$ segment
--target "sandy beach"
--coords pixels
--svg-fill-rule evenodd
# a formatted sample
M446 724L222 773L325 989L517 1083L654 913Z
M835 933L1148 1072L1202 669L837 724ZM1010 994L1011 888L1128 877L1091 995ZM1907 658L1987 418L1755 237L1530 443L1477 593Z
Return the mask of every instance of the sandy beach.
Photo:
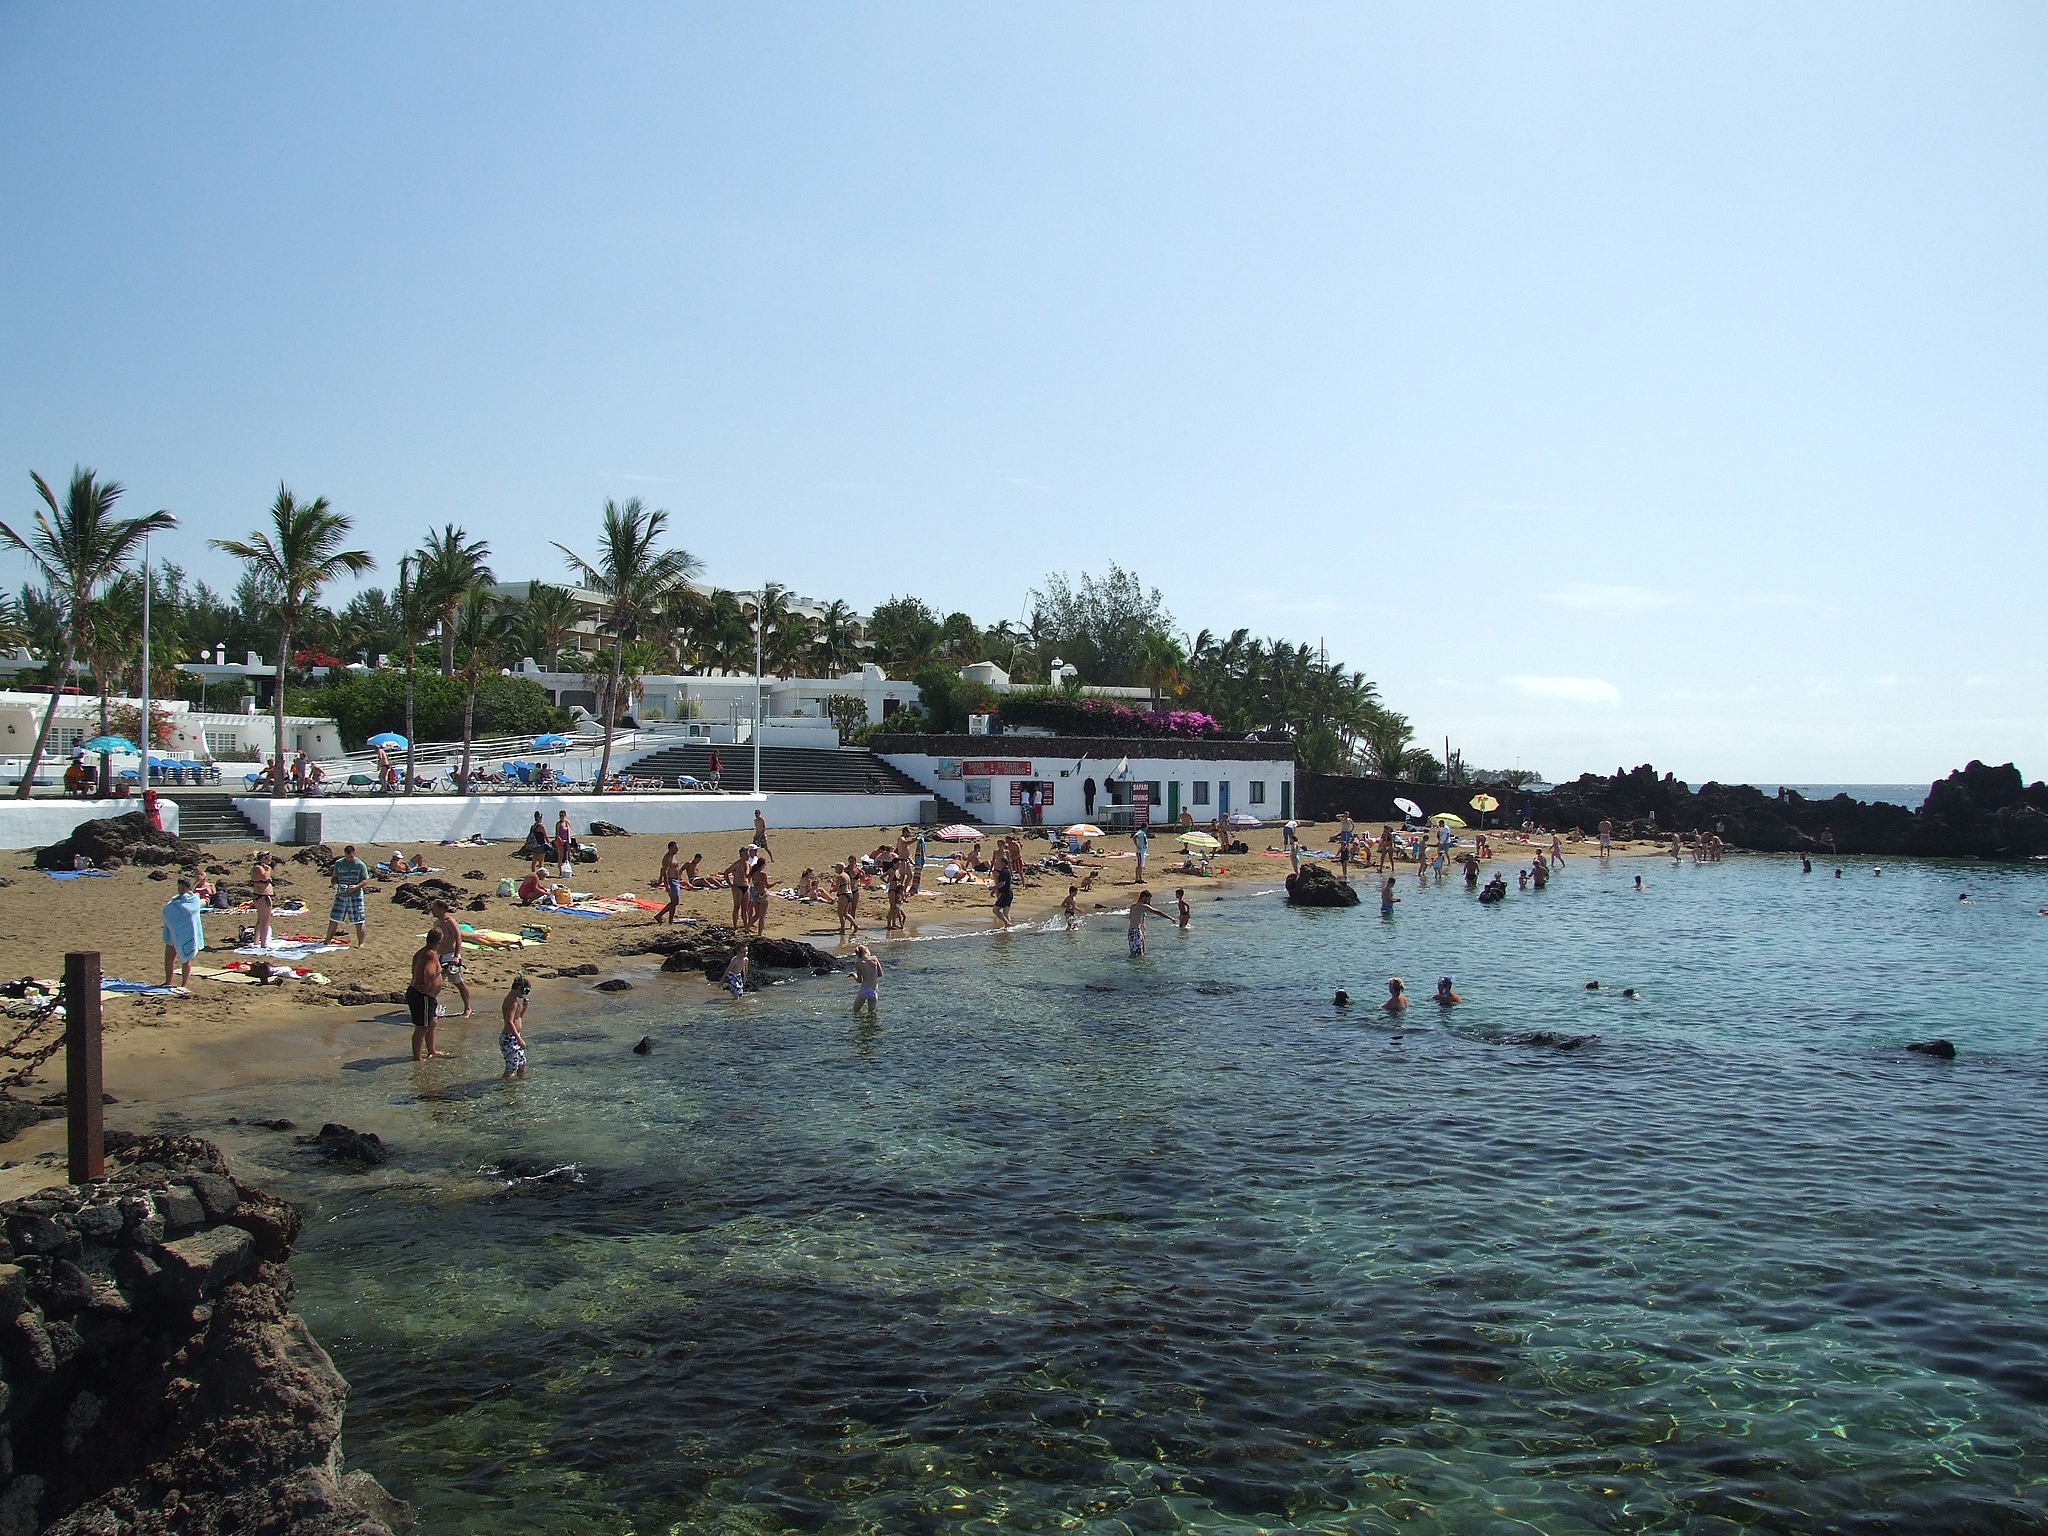
M382 1051L405 1048L403 1008L380 996L403 988L426 918L390 899L402 881L385 877L368 894L367 942L301 961L327 980L266 986L198 974L228 964L247 913L210 912L189 997L109 995L104 1008L109 1124L142 1128L144 1107L243 1081L319 1073L375 1042ZM659 957L635 952L656 929L646 911L596 918L535 912L496 894L500 879L525 870L510 841L495 844L407 847L486 907L455 914L477 928L512 931L537 920L549 928L546 942L508 950L471 950L465 960L477 1019L463 1024L452 987L444 996L444 1031L492 1032L505 986L522 967L535 980L537 1012L556 994L583 993L612 976L638 981L659 966ZM161 907L175 886L134 865L105 878L60 881L32 868L25 852L0 892L0 975L54 979L69 948L97 948L105 978L156 984L162 981ZM1169 834L1151 837L1146 883L1164 905L1177 884L1196 892L1285 879L1278 827L1244 829L1248 853L1215 858L1204 875L1178 873L1178 850ZM648 897L667 838L641 834L589 840L600 860L578 866L573 887L596 895ZM988 926L991 894L986 885L939 883L948 844L930 843L925 890L912 902L910 935ZM770 831L778 884L894 840L892 827ZM305 914L277 916L275 933L324 936L332 888L303 850L277 848L277 901L304 900ZM1096 879L1081 899L1083 911L1120 911L1135 891L1135 858L1128 834L1098 838L1076 866ZM62 1144L63 1122L55 1119L23 1132L5 1147L0 1196L49 1181L50 1169L29 1164ZM772 902L766 934L842 951L830 905ZM1012 921L1027 924L1052 916L1070 883L1063 875L1032 873L1020 881ZM244 889L256 844L207 844L202 867L236 891ZM732 861L744 839L730 833L678 837L684 859L702 852L706 871ZM730 921L731 895L715 889L684 892L680 916L719 926ZM862 900L863 936L890 960L878 896ZM61 1056L15 1093L34 1100L62 1089ZM1528 853L1519 844L1500 844L1494 865L1509 870ZM1302 827L1305 847L1326 847L1335 824ZM353 983L381 999L352 1005L341 1001ZM555 972L593 965L598 973L558 980ZM1026 839L1027 856L1036 857L1048 844ZM387 857L391 849L362 849L364 857ZM1379 823L1360 823L1361 833L1377 835Z

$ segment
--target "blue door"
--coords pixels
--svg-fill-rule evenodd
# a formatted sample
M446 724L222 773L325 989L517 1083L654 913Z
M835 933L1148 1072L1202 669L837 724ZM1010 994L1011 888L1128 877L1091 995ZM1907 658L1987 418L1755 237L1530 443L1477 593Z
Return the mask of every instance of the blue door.
M1221 780L1218 786L1218 814L1227 819L1231 812L1230 795L1230 783L1226 780Z

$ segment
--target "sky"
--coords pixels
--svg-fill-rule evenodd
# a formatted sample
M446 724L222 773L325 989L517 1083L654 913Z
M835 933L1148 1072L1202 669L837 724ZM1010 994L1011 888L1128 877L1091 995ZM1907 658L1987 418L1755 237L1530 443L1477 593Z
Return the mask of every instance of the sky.
M59 5L0 2L0 516L31 513L30 476L89 465L183 522L158 550L222 587L237 573L204 539L254 528L280 485L333 500L384 567L444 521L487 537L501 578L564 578L555 540L586 550L606 498L643 497L723 586L773 581L864 609L901 592L989 621L1019 617L1044 574L1126 566L1163 591L1180 626L1325 642L1440 749L1557 778L1648 762L1692 780L1924 782L1975 756L2048 775L2048 671L2036 594L2048 561L2048 8L2037 4L811 4Z

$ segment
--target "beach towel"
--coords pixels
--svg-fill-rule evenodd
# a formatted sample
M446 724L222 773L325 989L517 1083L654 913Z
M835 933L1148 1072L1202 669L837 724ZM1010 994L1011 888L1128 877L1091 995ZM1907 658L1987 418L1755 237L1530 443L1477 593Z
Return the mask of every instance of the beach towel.
M101 993L159 996L173 996L184 995L180 989L161 985L124 980L102 978Z
M253 944L236 948L235 955L256 958L292 961L301 960L311 955L345 950L348 946L312 940L279 939L274 936L271 945L267 948Z
M83 871L46 871L50 878L67 881L90 877L97 878L114 878L113 871L91 870Z
M536 910L566 915L595 918L607 918L616 914L610 910L585 906L564 906L548 904L536 904Z

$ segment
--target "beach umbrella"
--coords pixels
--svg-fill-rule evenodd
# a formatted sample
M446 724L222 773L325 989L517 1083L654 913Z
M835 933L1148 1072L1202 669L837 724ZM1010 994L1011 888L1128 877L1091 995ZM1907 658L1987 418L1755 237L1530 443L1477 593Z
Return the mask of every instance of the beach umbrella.
M1084 837L1099 837L1105 835L1100 827L1087 823L1078 823L1065 828L1065 835Z
M1407 817L1420 818L1423 814L1420 806L1411 800L1404 798L1396 798L1393 803L1396 809Z
M1258 818L1247 813L1233 813L1229 818L1229 824L1236 827L1258 827L1264 824Z
M983 835L973 827L962 824L951 824L940 828L933 834L937 839L947 841L974 841Z
M1210 834L1198 832L1180 834L1179 841L1185 846L1215 850L1221 846L1219 840Z
M404 750L408 745L407 739L401 735L391 732L385 732L369 737L367 744L372 747L381 747L394 750Z
M138 751L137 745L125 737L116 735L100 735L85 741L81 745L83 751L94 754L111 753L134 753Z
M1494 796L1484 793L1473 796L1469 803L1471 807L1483 813L1499 809L1499 802Z
M1431 823L1461 828L1467 827L1467 823L1460 817L1453 813L1443 811L1428 818Z
M533 745L536 750L562 749L570 745L569 738L557 733L545 733L534 738Z

